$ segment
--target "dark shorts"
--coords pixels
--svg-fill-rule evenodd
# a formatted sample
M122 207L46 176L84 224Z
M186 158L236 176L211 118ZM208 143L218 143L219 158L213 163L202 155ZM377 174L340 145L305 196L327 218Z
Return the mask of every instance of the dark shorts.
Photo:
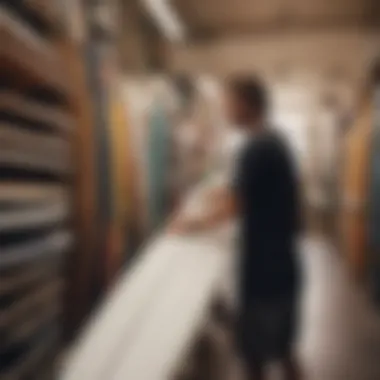
M297 297L287 296L278 299L263 301L256 300L245 304L241 309L237 325L237 341L239 350L243 359L251 363L263 363L276 360L280 360L289 357L292 351L297 329Z

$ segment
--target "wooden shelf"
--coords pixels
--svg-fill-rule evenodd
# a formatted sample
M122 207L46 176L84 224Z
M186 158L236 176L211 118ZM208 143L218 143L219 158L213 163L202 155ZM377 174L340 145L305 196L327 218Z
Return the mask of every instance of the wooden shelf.
M52 161L47 158L43 157L33 157L27 154L10 151L0 151L0 165L13 169L17 169L33 171L41 173L50 174L60 176L67 176L71 174L71 169L70 165L66 162L62 162Z
M67 141L61 138L44 133L27 131L17 127L17 125L2 123L0 123L0 150L12 148L13 149L19 149L25 152L29 152L32 154L38 152L46 154L52 154L63 155L67 152L69 145Z
M52 321L58 318L61 313L62 309L59 302L53 299L49 304L45 305L39 309L37 314L29 316L25 322L12 326L6 330L6 335L3 344L4 347L8 347L12 345L18 344L28 339L39 331L44 325L48 325Z
M4 6L0 6L0 69L10 77L13 82L23 86L31 86L44 87L67 96L70 92L70 88L65 76L63 75L64 69L57 50L52 46L41 38L30 28L24 24L8 10Z
M22 229L22 230L29 229L37 229L46 226L62 224L69 216L69 208L68 203L63 201L55 204L43 204L36 206L21 209L17 208L16 210L12 209L4 211L0 211L0 233L10 232Z
M41 379L52 378L55 359L62 345L63 322L66 317L66 305L68 256L72 255L77 234L75 216L71 211L75 194L75 151L77 121L76 108L83 99L74 92L77 85L71 76L73 71L66 59L67 51L72 48L81 60L81 52L72 46L64 22L67 11L64 0L11 0L0 3L0 169L1 173L0 186L0 302L0 380ZM84 72L83 79L86 85L86 77Z
M63 162L61 161L51 160L47 157L34 157L28 154L22 152L6 151L0 151L0 165L10 168L33 171L41 173L57 175L58 176L67 176L71 174L71 166L67 161Z
M46 237L40 238L30 242L24 242L12 247L3 249L1 253L0 270L8 269L17 266L30 263L32 261L42 259L48 257L56 257L68 252L73 242L73 238L72 234L64 230L54 232Z
M46 282L27 294L3 312L0 312L0 329L4 329L8 330L13 327L15 328L23 322L28 320L30 315L33 313L33 310L37 310L45 305L51 304L55 300L59 299L64 287L64 282L60 279L54 279L54 280Z
M74 120L65 112L56 107L45 105L29 99L26 99L12 92L4 92L0 94L0 111L3 111L14 114L18 116L40 124L49 126L51 128L63 133L73 132L74 126Z
M2 273L2 276L0 284L0 295L10 294L13 292L19 292L27 287L34 286L40 282L45 281L58 273L59 262L52 260L54 261L48 261L45 263L39 263L36 265L32 264L26 268L22 268L21 270L11 272L6 274Z
M0 378L3 380L19 380L27 375L35 372L36 367L47 357L53 357L53 353L57 351L57 342L59 338L59 334L54 330L52 331L47 331L45 335L39 339L33 347L29 350L15 363L14 367L10 369L4 373L0 373Z
M68 196L68 190L66 186L60 185L51 185L27 182L15 182L9 181L7 182L0 182L0 204L2 203L18 205L38 203L49 202L56 202Z
M51 0L23 0L23 4L25 8L31 12L53 30L57 30L60 25L60 19L58 18L56 6L55 2Z
M26 131L9 124L2 123L0 126L0 164L15 167L19 167L47 171L59 174L69 174L71 167L69 156L69 142L59 137L52 136L45 133L41 133Z

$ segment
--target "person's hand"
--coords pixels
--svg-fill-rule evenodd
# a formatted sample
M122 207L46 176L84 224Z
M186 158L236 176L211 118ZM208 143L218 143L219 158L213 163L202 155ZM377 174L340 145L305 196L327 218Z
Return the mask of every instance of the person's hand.
M168 232L172 234L178 234L178 235L196 232L200 230L201 230L201 222L193 219L189 219L178 217L177 217L173 219L173 221L169 224L168 228Z

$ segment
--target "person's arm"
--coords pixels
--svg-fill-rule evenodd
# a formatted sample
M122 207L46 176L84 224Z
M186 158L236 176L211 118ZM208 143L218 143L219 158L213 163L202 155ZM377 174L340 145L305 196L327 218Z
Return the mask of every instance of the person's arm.
M212 190L209 194L206 195L204 202L206 206L206 209L204 213L198 217L181 217L175 218L169 229L170 231L179 233L184 232L200 231L215 228L221 225L236 216L237 208L237 204L235 196L231 190L227 188L220 188Z
M249 166L250 162L248 159L247 151L244 150L240 155L238 159L235 172L233 176L231 185L227 184L221 187L214 188L206 194L203 203L206 209L204 213L200 216L195 218L175 218L169 229L174 232L180 232L197 231L214 228L237 216L239 206L238 197L239 191L244 185L243 181L250 177L250 173L251 171Z

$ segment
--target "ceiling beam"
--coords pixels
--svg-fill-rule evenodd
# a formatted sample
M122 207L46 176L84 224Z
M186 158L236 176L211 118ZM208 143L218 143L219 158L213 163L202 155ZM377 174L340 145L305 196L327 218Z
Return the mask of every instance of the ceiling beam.
M340 17L305 19L294 19L289 16L277 19L272 22L266 22L262 24L256 23L226 23L222 25L197 28L191 35L191 42L202 43L210 43L222 39L234 37L235 38L251 36L277 35L285 33L301 33L347 30L370 31L368 30L380 31L380 13L356 17Z

